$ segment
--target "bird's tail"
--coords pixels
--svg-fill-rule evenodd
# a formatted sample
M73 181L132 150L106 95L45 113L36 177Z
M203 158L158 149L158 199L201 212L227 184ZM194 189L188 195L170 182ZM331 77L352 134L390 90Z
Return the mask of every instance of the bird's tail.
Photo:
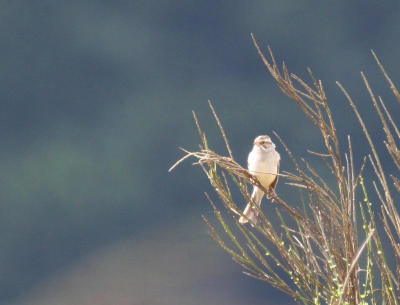
M254 187L254 188L251 198L254 203L248 203L244 211L243 210L243 214L244 215L239 218L239 222L243 224L248 222L249 220L251 224L256 224L257 222L258 211L253 207L253 204L258 204L256 205L260 206L262 198L264 194L264 192L256 187Z

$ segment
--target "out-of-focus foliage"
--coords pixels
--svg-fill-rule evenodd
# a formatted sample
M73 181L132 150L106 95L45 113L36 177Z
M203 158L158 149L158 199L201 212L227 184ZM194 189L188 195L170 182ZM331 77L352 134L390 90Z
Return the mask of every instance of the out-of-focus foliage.
M383 96L379 88L384 83L374 76L379 73L370 56L369 48L374 48L394 80L400 79L397 56L400 50L398 21L400 16L399 1L330 2L312 1L303 4L296 1L249 1L238 4L231 1L31 1L17 0L0 3L0 161L1 174L0 237L0 302L13 299L24 294L36 283L71 265L78 258L110 243L173 222L178 218L210 212L201 192L208 188L200 175L194 175L188 167L182 167L172 176L166 171L177 157L176 147L198 142L190 115L191 110L196 110L207 132L207 124L214 124L206 106L207 99L212 99L216 108L224 116L224 126L229 135L238 161L244 163L254 135L275 130L301 154L307 148L318 150L310 125L295 108L288 108L287 102L265 71L248 36L253 31L262 45L269 43L282 58L290 58L289 67L300 75L306 66L311 66L333 98L333 115L341 117L342 130L349 132L358 129L349 118L352 114L334 84L335 79L345 83L355 100L362 100L366 97L357 71L368 68L370 81ZM354 153L367 146L361 138L354 138ZM213 147L222 147L223 143L218 141ZM366 116L368 121L368 108L362 108Z

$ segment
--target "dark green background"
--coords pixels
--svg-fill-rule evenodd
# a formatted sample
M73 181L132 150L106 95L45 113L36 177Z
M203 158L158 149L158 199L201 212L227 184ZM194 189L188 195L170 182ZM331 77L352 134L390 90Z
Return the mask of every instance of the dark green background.
M223 122L237 160L244 165L254 136L276 130L295 153L306 156L306 148L322 151L318 133L290 100L281 93L264 67L252 44L249 33L254 33L263 49L269 43L280 61L285 60L291 72L306 77L306 67L311 67L315 75L324 82L343 144L348 133L353 134L356 157L366 153L365 141L347 103L334 83L337 79L350 91L378 140L382 134L358 72L364 69L377 92L391 105L393 99L370 54L370 48L375 50L395 82L400 79L400 1L301 1L295 0L245 1L22 1L0 1L0 178L0 303L26 304L269 304L288 301L281 294L241 274L239 268L209 238L199 215L213 216L203 194L211 189L199 168L191 168L189 160L171 174L166 171L181 155L177 146L196 149L199 142L191 115L192 110L196 111L214 149L225 154L222 142L207 105L207 100L211 99ZM81 274L95 274L73 289L69 283L86 277ZM94 266L111 266L104 269L86 270L96 258L102 262ZM282 169L290 168L288 158L282 153ZM284 198L286 189L282 182L278 190ZM123 261L121 269L109 262ZM129 259L121 259L121 247ZM400 114L397 106L392 114ZM133 270L125 274L120 270Z

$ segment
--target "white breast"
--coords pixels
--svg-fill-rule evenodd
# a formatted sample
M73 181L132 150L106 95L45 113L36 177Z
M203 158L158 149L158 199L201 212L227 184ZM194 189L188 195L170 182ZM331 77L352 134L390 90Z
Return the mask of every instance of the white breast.
M251 174L255 175L263 186L267 189L275 179L278 171L278 167L280 159L280 155L273 148L267 151L263 150L259 148L255 147L250 153L248 157L248 168Z

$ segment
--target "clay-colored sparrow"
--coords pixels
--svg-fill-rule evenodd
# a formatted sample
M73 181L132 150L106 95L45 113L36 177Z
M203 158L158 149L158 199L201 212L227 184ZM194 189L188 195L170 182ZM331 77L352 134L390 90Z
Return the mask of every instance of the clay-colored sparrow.
M263 187L273 193L277 184L278 178L280 157L279 153L275 149L275 144L273 143L268 135L261 135L255 138L253 148L248 157L248 171L257 178ZM239 222L242 223L247 223L249 220L252 224L256 224L258 212L253 208L251 203L248 203L243 213L245 215L240 217ZM252 202L260 206L264 193L262 190L255 186L254 185L251 197ZM267 198L271 197L267 194L266 194Z

